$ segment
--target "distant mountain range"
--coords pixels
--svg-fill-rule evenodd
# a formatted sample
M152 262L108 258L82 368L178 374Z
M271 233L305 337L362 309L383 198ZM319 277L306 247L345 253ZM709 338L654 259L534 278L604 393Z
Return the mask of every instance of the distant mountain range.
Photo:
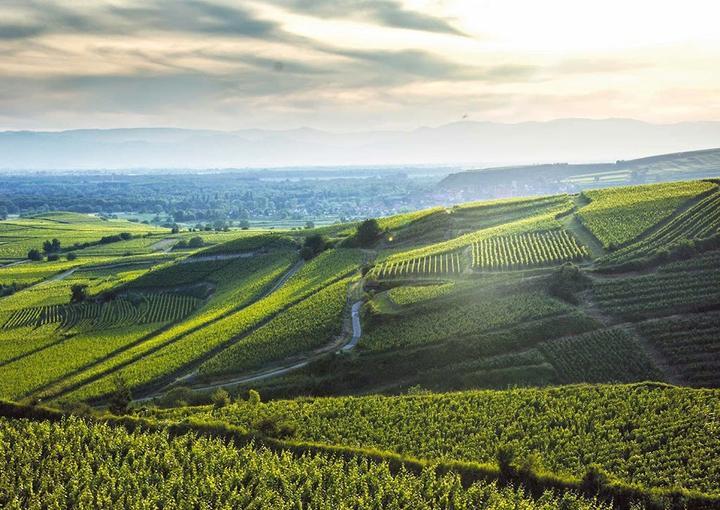
M562 119L553 121L510 124L464 121L432 128L424 127L409 131L376 131L349 133L331 133L308 128L278 131L254 129L235 131L196 130L171 128L91 129L53 132L23 131L0 131L0 169L112 169L157 168L189 169L303 166L452 164L470 166L486 166L511 163L596 162L635 158L653 154L694 150L720 146L720 122L691 122L660 125L625 119L590 120L586 119Z

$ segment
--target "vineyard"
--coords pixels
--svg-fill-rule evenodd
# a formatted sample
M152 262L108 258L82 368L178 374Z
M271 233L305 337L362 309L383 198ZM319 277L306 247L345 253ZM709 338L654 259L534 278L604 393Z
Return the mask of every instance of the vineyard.
M362 259L362 253L358 250L334 250L322 254L306 264L275 292L263 297L263 293L282 273L273 265L272 271L262 272L262 277L248 275L244 306L237 306L228 312L219 314L212 319L204 314L202 308L186 320L138 346L123 353L122 358L107 361L109 366L101 367L110 373L121 359L136 360L121 371L132 386L140 386L178 370L218 348L227 347L293 305L355 270ZM84 399L105 395L113 390L111 373L69 394L67 398ZM94 367L93 372L101 368Z
M371 275L378 278L386 279L402 277L410 277L460 274L463 270L464 254L458 253L446 253L444 254L430 255L417 258L393 261L381 263L373 268Z
M3 325L3 329L16 328L29 326L36 327L48 324L56 324L63 329L74 329L82 330L120 328L132 325L176 321L190 314L201 303L198 298L179 294L159 293L123 297L107 302L86 302L78 304L68 304L26 308L15 311Z
M435 285L413 286L402 286L393 288L387 293L394 304L402 306L410 305L440 297L447 294L453 290L455 286L454 282L444 283L446 284Z
M631 241L650 228L672 215L680 206L696 196L714 189L718 186L710 182L696 181L685 182L600 189L581 193L591 203L578 211L578 217L585 227L597 237L605 248L612 250Z
M720 270L709 269L696 271L678 271L662 273L597 282L594 286L595 297L601 306L611 314L631 319L636 319L674 313L701 311L717 308L720 304Z
M635 338L623 329L607 329L549 341L542 344L539 348L545 357L555 368L562 383L591 382L629 382L662 379L662 375L643 351Z
M590 464L597 464L622 481L648 487L680 487L718 494L720 439L717 417L720 413L720 393L716 390L698 390L654 384L630 385L578 385L544 389L534 388L397 396L379 396L278 400L259 405L240 403L219 410L191 407L159 412L162 419L180 420L188 416L208 416L242 426L248 426L264 417L283 416L296 428L298 439L393 451L422 458L493 462L500 446L510 447L519 461L534 455L535 461L552 472L582 476Z
M287 451L276 452L252 445L234 446L218 439L201 438L191 434L172 437L165 432L128 432L123 428L71 419L56 423L0 419L0 461L3 465L0 475L0 506L13 510L24 508L108 508L121 506L125 508L267 508L288 510L301 508L374 510L391 509L431 510L451 505L456 510L484 508L512 508L516 510L554 510L558 508L581 510L611 510L605 506L570 493L556 495L548 492L534 499L519 488L499 488L493 483L477 481L466 487L457 473L438 474L430 467L419 473L393 470L389 464L365 458L316 453L299 456Z
M714 312L697 316L675 317L640 323L639 328L642 335L646 338L658 349L673 368L679 372L683 380L693 386L706 387L720 387L720 313Z
M499 296L488 293L469 296L459 296L445 303L430 302L414 309L412 315L390 316L373 317L359 348L372 350L403 349L453 339L460 339L476 336L480 333L527 321L563 314L571 311L569 307L540 293L529 291Z
M586 248L580 245L572 235L564 230L553 230L545 232L535 232L524 234L483 239L472 244L472 267L487 270L523 268L581 260L589 255Z
M208 361L200 367L200 373L206 375L239 372L323 346L339 333L342 325L342 317L347 299L347 280L342 280L314 294L297 304Z
M720 191L714 191L694 205L674 217L668 222L653 232L634 243L611 254L602 262L611 263L623 262L630 259L654 254L660 249L670 247L680 241L707 237L718 232L720 228Z

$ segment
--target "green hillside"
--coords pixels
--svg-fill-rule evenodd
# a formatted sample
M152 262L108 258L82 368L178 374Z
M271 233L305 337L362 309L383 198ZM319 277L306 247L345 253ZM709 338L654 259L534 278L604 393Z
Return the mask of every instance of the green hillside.
M0 421L0 446L11 440L22 446L0 452L11 464L10 474L0 479L0 503L22 509L26 500L3 500L4 490L34 459L34 442L49 434L58 445L81 444L102 463L110 458L148 493L177 487L155 480L162 458L188 474L204 464L215 476L241 480L218 496L217 504L243 506L252 496L260 507L298 500L301 508L323 508L361 492L369 497L352 508L447 508L472 508L491 500L494 508L576 508L601 508L590 496L616 499L620 507L677 507L682 497L706 509L720 505L716 419L720 342L720 189L714 180L603 188L580 193L471 203L382 218L374 225L357 223L287 231L172 232L140 224L67 213L1 221L0 312L0 397L32 405L39 403L87 414L86 404L96 408L89 423L68 417L53 423ZM86 491L40 491L45 505L71 505L88 497ZM46 481L65 487L69 459L45 458ZM154 423L140 428L97 414L108 408ZM108 499L121 490L94 472L84 479ZM186 503L206 499L211 483L205 477L183 493ZM244 492L254 472L278 471L276 480L264 476L252 492ZM200 435L163 434L165 427L184 427ZM116 453L151 448L141 460ZM355 486L337 485L338 472ZM4 415L32 414L33 406ZM198 456L182 453L191 446ZM41 257L28 257L34 247Z

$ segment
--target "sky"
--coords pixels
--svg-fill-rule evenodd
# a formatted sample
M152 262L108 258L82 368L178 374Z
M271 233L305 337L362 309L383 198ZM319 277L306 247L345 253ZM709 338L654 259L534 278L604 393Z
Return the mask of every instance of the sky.
M720 119L720 32L717 28L720 6L716 0L605 0L601 1L549 0L304 0L235 1L129 0L66 2L31 0L3 0L0 4L0 129L57 130L61 129L165 126L230 130L250 128L289 129L306 126L331 131L391 130L440 125L461 120L508 122L542 121L560 118L631 118L658 123Z

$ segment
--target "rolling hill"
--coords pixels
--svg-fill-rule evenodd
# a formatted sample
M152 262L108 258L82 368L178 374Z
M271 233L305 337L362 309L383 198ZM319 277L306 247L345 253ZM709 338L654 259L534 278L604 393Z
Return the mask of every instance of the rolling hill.
M510 508L720 508L717 417L720 410L720 187L715 179L588 189L579 193L476 202L379 219L377 232L368 238L357 224L288 231L177 232L71 213L57 213L0 222L0 286L0 457L8 462L0 475L0 505L24 507L30 495L13 502L4 495L30 464L41 465L46 486L71 487L66 474L77 454L37 457L39 449L81 446L87 456L129 474L123 480L149 495L165 491L188 503L210 497L211 477L233 480L228 491L215 494L217 504L328 507L352 494L365 494L358 508L456 508ZM89 497L116 498L127 489L109 483L101 473L84 472L80 489L40 492L42 504L70 506ZM652 176L680 156L615 164ZM30 261L24 252L52 238L61 239L60 250ZM718 151L681 156L706 166ZM170 469L187 474L181 484L160 474ZM197 235L206 237L193 249L177 242Z

